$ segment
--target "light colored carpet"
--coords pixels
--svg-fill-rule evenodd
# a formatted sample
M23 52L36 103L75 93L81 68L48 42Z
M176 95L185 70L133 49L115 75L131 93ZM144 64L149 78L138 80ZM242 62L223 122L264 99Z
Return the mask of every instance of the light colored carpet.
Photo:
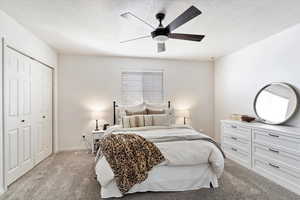
M95 200L100 199L100 187L95 178L93 156L83 151L74 151L72 152L64 152L51 156L10 186L7 192L0 197L0 200L89 200ZM165 200L194 200L198 199L207 200L293 200L300 200L299 196L248 170L227 159L225 166L225 170L220 182L220 187L216 189L202 189L194 191L178 192L152 192L132 194L126 196L121 200L135 200L139 199L148 200L156 199Z

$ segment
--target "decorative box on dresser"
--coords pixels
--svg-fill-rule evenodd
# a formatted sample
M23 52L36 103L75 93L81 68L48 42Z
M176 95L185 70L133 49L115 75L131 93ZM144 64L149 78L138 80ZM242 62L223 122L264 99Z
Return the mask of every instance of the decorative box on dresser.
M270 125L259 123L251 123L228 120L221 120L221 145L228 158L235 161L240 164L273 181L300 195L300 128L278 125Z

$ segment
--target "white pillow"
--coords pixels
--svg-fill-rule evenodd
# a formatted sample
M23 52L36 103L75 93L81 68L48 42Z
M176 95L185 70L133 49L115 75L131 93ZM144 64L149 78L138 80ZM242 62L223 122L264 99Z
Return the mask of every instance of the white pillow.
M151 115L146 115L142 116L144 117L144 125L147 126L152 126L153 124L153 116Z
M161 109L165 110L165 114L168 114L169 116L169 124L175 124L175 118L176 120L175 115L174 109L171 105L171 108L168 107L168 104L165 103L161 104L155 104L145 103L145 105L146 109L157 110L157 109Z
M155 104L145 103L145 107L149 109L155 109L153 110L158 109L167 109L168 108L168 104L162 103L164 104Z
M169 126L170 124L169 115L167 114L158 114L156 115L152 115L153 119L153 126Z
M121 121L122 123L122 127L125 128L130 128L131 127L130 124L130 116L123 116Z
M126 114L125 110L127 110L131 112L133 112L143 110L145 109L145 105L143 102L142 104L132 105L134 106L122 105L118 105L118 107L116 107L116 114L117 122L115 123L119 124L123 122L121 122L123 116L126 116Z

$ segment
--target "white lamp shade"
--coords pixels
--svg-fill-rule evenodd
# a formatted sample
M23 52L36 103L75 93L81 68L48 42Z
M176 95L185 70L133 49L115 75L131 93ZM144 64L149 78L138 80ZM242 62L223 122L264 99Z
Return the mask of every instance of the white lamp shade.
M98 111L94 111L93 113L92 111L92 119L95 120L99 120L103 118L104 114L102 112Z
M179 109L181 110L176 110L175 113L176 117L182 117L189 118L190 116L190 111L187 109Z

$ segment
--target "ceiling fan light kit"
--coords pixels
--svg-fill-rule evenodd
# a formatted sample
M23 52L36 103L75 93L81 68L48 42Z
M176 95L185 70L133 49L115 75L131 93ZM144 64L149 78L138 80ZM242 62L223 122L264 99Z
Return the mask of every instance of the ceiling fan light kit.
M166 28L164 28L162 24L162 20L165 18L165 14L163 13L160 13L156 14L156 19L160 20L159 21L159 27L152 32L151 33L152 38L156 41L160 43L162 43L168 40L169 38L170 30Z
M165 14L164 13L160 13L156 14L156 19L159 20L159 26L150 33L152 34L148 36L144 36L127 40L125 41L121 41L121 43L123 43L140 39L152 37L155 42L156 40L157 44L157 51L158 53L163 52L166 50L165 43L169 38L172 39L176 39L192 41L200 42L205 36L204 35L188 34L176 33L172 33L172 31L196 17L201 14L201 11L194 6L192 6L189 8L175 19L168 25L165 28L162 24L163 19L165 18ZM153 26L148 23L144 20L140 18L129 12L127 12L126 15L130 14L140 21L149 26L153 28ZM122 17L124 17L124 14L121 14Z

